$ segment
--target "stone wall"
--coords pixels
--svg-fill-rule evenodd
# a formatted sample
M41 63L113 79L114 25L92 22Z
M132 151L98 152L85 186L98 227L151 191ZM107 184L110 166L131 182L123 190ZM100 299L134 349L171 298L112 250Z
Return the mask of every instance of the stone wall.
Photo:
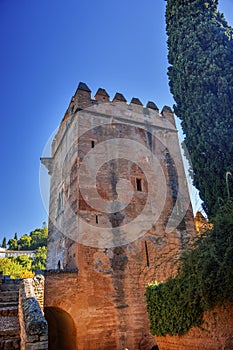
M232 305L226 305L217 307L213 310L205 313L204 318L204 324L201 326L204 328L192 328L188 333L183 336L173 336L157 337L157 342L159 346L159 350L201 350L233 350L233 312Z
M38 275L33 278L27 279L22 280L19 290L19 314L20 330L21 346L21 350L37 350L48 349L48 330L47 323L43 315L42 307L43 303L44 277L42 275Z
M32 286L35 294L36 299L38 302L40 306L41 310L44 310L44 276L40 274L41 275L36 275L35 277L31 279Z

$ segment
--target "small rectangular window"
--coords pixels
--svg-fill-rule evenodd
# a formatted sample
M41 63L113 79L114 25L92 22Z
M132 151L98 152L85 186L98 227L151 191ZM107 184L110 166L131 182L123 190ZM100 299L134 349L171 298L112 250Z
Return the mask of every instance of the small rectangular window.
M100 223L99 222L98 215L96 215L96 224Z
M95 141L93 139L91 142L91 148L94 148L95 144Z
M142 191L142 180L140 178L136 178L136 185L137 191Z

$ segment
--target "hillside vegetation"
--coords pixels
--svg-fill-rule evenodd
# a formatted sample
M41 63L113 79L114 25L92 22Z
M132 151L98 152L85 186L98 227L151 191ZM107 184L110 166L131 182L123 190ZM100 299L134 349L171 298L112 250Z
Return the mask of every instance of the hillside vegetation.
M18 238L16 233L13 238L8 239L10 240L6 244L6 237L3 238L2 247L8 250L23 251L34 250L35 252L34 259L25 254L15 257L0 258L0 271L2 271L4 275L8 275L12 278L22 278L33 277L35 270L41 270L45 269L46 265L47 247L48 229L45 223L42 228L37 228L29 234L25 234Z

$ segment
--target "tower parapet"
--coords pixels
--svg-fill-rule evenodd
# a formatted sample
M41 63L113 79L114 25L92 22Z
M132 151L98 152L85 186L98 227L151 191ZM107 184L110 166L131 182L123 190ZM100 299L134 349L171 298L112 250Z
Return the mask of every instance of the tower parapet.
M75 102L75 107L81 109L89 107L92 103L91 96L91 91L87 85L85 83L81 82L80 82L76 91L75 94L71 100L71 104L73 102Z
M101 88L99 88L96 93L94 97L94 99L100 103L102 102L103 103L109 102L109 97L110 97L106 91L105 89Z
M124 96L123 94L117 92L114 97L112 101L113 102L127 102L127 101Z
M175 125L174 114L174 113L171 108L171 107L165 105L162 110L161 113L161 115L165 118L166 118L174 125Z
M88 113L92 113L96 115L99 113L107 118L112 118L111 108L108 105L114 108L114 120L120 119L121 122L123 118L129 120L127 121L146 123L152 127L176 130L173 110L168 106L164 106L160 112L154 101L148 101L146 105L144 106L140 99L133 97L129 103L127 101L123 94L118 92L115 95L112 100L106 90L102 88L99 88L94 96L92 100L90 88L84 83L80 82L76 91L70 102L69 106L63 118L56 136L55 144L58 144L64 132L64 128L68 126L72 118L77 114L87 109Z
M95 94L93 100L91 96L91 91L88 86L84 82L80 82L76 91L74 95L71 100L70 104L67 111L74 113L78 111L92 106L97 104L104 103L112 102L113 103L118 102L125 103L127 106L127 101L123 94L119 92L116 93L112 100L110 100L110 97L106 90L100 87ZM161 115L159 112L159 109L156 104L152 101L148 101L145 107L143 107L143 103L137 98L133 97L128 105L128 106L137 105L142 108L146 108L157 112L158 116L168 117L170 121L172 116L174 119L174 114L170 106L164 106L161 111Z

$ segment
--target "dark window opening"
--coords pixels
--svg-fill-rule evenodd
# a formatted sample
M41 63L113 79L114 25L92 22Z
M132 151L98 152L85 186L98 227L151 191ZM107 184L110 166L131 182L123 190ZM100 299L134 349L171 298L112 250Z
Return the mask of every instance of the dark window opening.
M99 222L98 215L96 215L96 224L100 223Z
M136 185L137 191L142 191L142 180L138 178L136 178Z
M149 260L149 255L148 250L147 243L145 240L145 247L146 257L147 267L151 266L150 265Z
M93 139L91 142L91 146L93 149L95 145L95 141Z

